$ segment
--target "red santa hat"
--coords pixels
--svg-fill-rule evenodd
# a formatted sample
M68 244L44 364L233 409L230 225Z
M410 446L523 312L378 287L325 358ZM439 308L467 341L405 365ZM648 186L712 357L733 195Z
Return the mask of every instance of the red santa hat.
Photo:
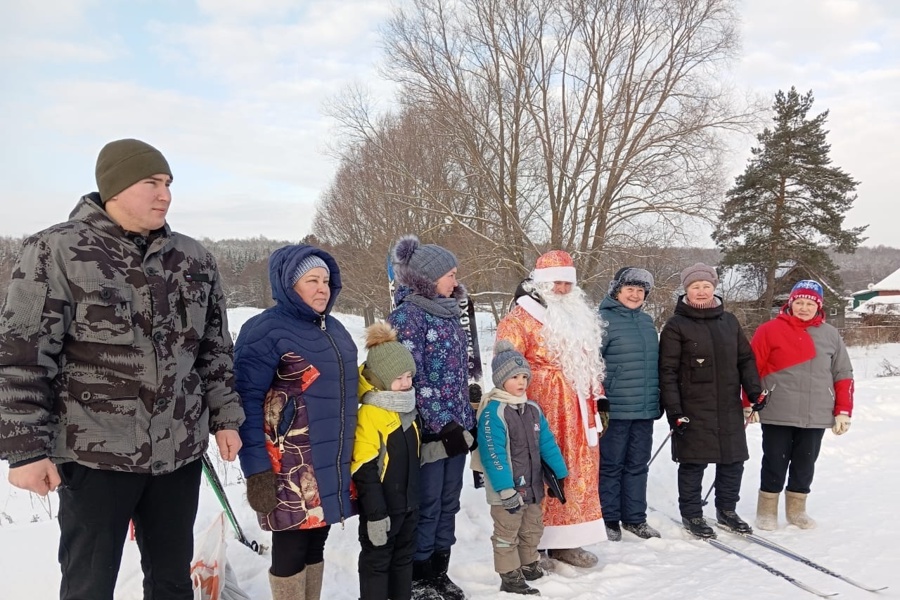
M542 255L537 259L535 268L532 277L533 281L538 282L554 282L561 281L565 282L576 283L576 271L572 257L566 251L556 250L552 250Z

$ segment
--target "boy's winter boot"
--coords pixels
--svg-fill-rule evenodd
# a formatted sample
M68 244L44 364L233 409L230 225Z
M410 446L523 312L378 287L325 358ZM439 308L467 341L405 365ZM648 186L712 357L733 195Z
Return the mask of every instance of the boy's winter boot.
M443 600L437 588L437 582L432 564L432 559L430 556L428 559L420 561L413 561L413 571L411 596L412 600Z
M716 533L707 523L703 516L690 518L683 517L682 522L686 530L693 535L699 538L716 538Z
M269 580L273 600L305 600L306 589L307 569L287 577L278 577L269 573Z
M500 574L501 582L500 591L517 594L528 595L540 595L540 591L529 586L524 578L521 568L516 570Z
M635 524L625 523L622 524L622 528L643 539L660 538L662 535L645 521L644 522Z
M324 562L307 565L303 572L306 573L306 581L305 600L320 600L323 583Z
M522 566L521 570L524 577L527 581L534 581L542 577L547 574L541 565L541 561L539 560Z
M802 529L811 529L816 527L816 521L811 518L806 512L806 502L808 494L786 491L786 515L788 523L795 525Z
M724 527L738 534L752 534L752 528L744 520L740 518L734 510L729 510L717 509L716 512L717 522Z
M621 529L620 525L618 521L605 521L605 527L608 540L614 542L621 541L622 536Z
M780 494L767 492L760 490L758 496L757 514L755 523L757 528L764 531L771 531L777 529L778 525L778 521L777 512Z
M450 550L446 551L436 551L432 556L432 567L435 579L435 588L443 600L466 600L466 596L462 589L453 582L449 577L447 573L449 565L450 555Z

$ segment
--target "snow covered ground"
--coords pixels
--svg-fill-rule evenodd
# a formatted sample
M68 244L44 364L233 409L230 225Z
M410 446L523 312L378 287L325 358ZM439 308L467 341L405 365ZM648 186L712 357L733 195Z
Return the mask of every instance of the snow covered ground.
M820 527L809 532L785 526L765 536L849 577L870 585L891 587L877 594L865 592L792 560L723 534L720 539L744 550L776 568L825 592L840 593L839 599L900 598L900 518L896 517L900 479L900 378L877 378L883 359L900 366L900 344L850 348L856 376L856 406L851 431L840 439L827 431L808 508ZM688 537L668 516L677 516L676 468L666 448L651 466L648 498L655 511L649 513L648 522L662 532L663 538L644 541L625 533L621 543L603 541L588 548L600 556L600 566L590 571L562 565L551 575L535 583L546 599L583 600L598 598L636 599L814 598L809 594L741 559L726 554ZM51 599L58 595L56 496L42 499L11 487L6 479L7 463L0 463L0 600ZM482 491L465 486L450 574L473 600L517 597L498 593L499 579L492 569L490 540L491 522ZM357 519L351 519L344 527L333 526L326 548L326 573L323 597L332 600L357 599ZM227 554L244 590L254 599L270 597L266 573L271 557L256 555L232 538ZM246 501L238 467L231 464L220 469L229 496L248 538L268 543ZM761 439L758 425L748 430L752 458L747 462L738 512L751 522L755 511ZM128 541L123 558L116 599L135 600L142 598L139 556L134 542ZM205 482L195 531L202 532L222 510ZM488 314L480 314L482 357L488 371L494 327ZM235 332L257 309L229 310L231 327ZM359 341L363 327L361 317L339 317ZM665 419L656 423L654 449L667 435ZM712 479L708 469L706 486Z

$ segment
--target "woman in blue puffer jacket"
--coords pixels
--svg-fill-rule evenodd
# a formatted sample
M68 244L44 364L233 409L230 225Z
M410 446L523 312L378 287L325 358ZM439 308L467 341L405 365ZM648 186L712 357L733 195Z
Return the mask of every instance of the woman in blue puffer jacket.
M239 430L243 444L239 457L247 483L247 497L264 530L272 531L272 566L269 574L274 600L321 597L324 546L330 527L357 513L350 497L350 467L357 416L357 348L343 325L329 314L342 286L337 262L326 252L308 245L291 245L276 250L269 259L269 273L275 306L246 321L235 344L235 384L247 418Z
M652 445L653 421L660 417L658 365L659 348L658 335L651 318L642 308L655 280L647 270L626 266L617 272L609 287L609 292L600 305L600 315L608 325L600 349L606 365L605 391L610 403L609 426L600 441L601 461L599 491L608 539L619 542L622 527L641 538L660 537L660 533L646 523L648 466Z

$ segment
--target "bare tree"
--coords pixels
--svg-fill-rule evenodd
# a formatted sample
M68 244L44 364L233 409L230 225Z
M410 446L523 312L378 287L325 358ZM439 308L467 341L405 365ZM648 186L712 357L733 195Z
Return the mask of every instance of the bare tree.
M520 265L543 244L571 250L587 272L595 271L602 252L625 241L617 238L637 224L684 217L712 218L724 187L720 161L723 133L735 129L745 130L754 118L750 111L734 110L716 74L736 50L735 19L731 0L413 0L397 11L386 29L387 75L402 86L401 101L410 106L427 106L432 136L441 137L452 152L447 158L465 176L456 192L470 197L464 212L428 198L427 205L491 245L499 246L505 259Z

